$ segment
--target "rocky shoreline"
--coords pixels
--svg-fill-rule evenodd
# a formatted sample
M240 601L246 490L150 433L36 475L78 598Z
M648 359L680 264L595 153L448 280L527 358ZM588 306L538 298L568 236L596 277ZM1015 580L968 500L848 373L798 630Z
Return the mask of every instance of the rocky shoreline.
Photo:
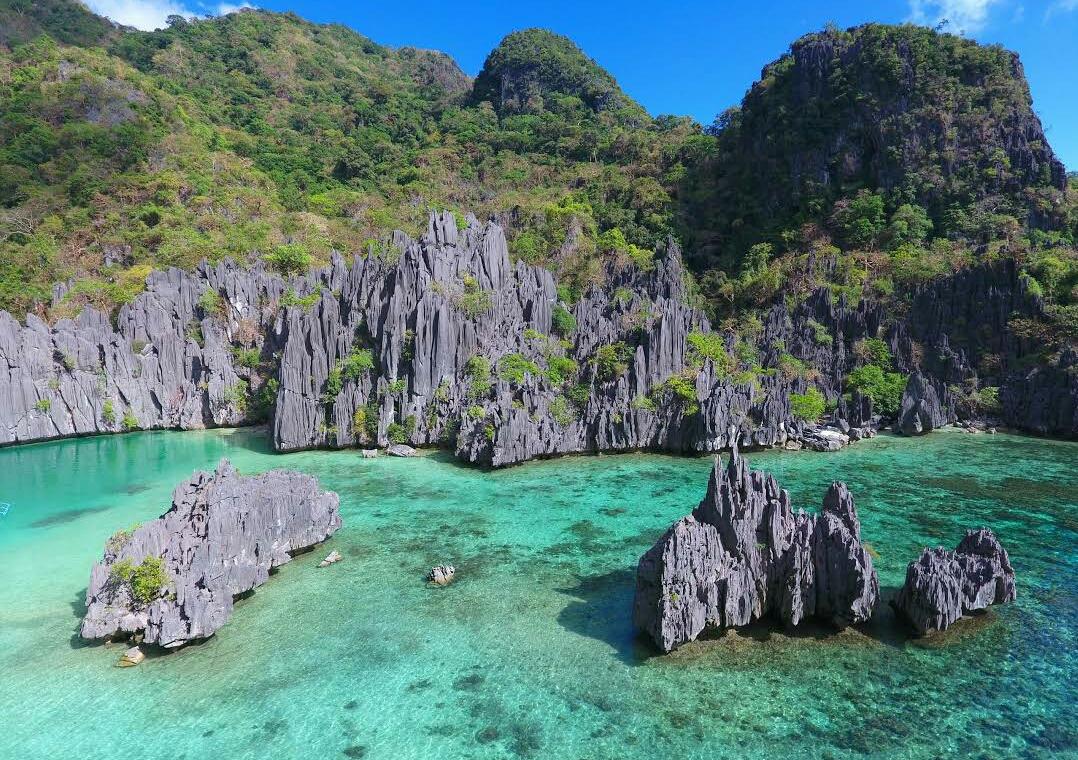
M449 213L431 215L428 232L418 241L398 233L384 253L351 260L335 255L329 268L286 280L257 267L247 270L229 262L150 274L146 291L120 310L114 322L91 308L51 326L31 314L24 325L0 312L0 445L137 429L192 429L268 422L274 449L410 446L450 447L464 462L495 467L561 454L645 450L687 454L781 446L831 450L872 435L886 424L867 396L844 396L844 378L858 366L857 349L868 338L885 341L897 371L910 374L896 422L901 433L914 434L986 417L969 388L998 387L998 423L1042 435L1078 437L1078 376L1067 369L1078 357L1062 350L1056 364L1020 369L1039 348L1007 328L1013 316L1035 316L1044 308L1010 261L966 270L917 290L907 319L888 323L879 304L863 301L853 307L822 288L798 305L775 304L750 336L715 329L692 303L678 247L671 241L659 248L651 265L610 265L605 289L592 288L573 304L562 302L550 271L511 260L501 228L471 218L463 231ZM793 413L791 398L817 391L830 406L825 423L811 423Z

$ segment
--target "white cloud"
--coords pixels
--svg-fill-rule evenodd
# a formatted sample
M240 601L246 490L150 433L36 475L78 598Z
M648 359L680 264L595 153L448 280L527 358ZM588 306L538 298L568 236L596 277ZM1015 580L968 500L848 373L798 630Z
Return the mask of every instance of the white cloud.
M934 25L944 20L948 21L947 30L963 34L974 34L982 30L987 23L990 10L1001 3L1001 0L910 0L910 20L916 23ZM1078 0L1062 0L1068 3L1078 3Z
M1059 0L1048 7L1043 18L1047 21L1053 16L1060 13L1066 13L1078 10L1078 0Z
M95 12L121 24L144 30L152 30L165 27L167 16L178 15L188 17L195 15L191 10L172 0L85 0L86 4Z
M245 9L252 9L257 6L244 2L238 4L226 3L221 3L216 6L215 15L223 16Z
M221 16L236 12L242 9L257 7L247 2L220 2L215 5L210 5L200 0L194 0L195 8L184 5L182 0L85 0L88 7L95 12L121 24L144 30L152 30L165 27L168 15L178 15L189 18L200 15L210 15Z

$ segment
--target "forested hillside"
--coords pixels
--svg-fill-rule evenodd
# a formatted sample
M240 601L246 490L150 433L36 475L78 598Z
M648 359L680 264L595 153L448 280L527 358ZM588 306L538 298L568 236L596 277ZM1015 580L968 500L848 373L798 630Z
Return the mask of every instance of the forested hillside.
M0 0L0 308L48 310L51 283L76 278L77 284L51 315L72 314L87 302L108 309L132 299L153 267L192 267L201 259L265 260L285 274L327 262L332 249L393 256L385 243L395 227L417 234L434 207L496 219L506 228L513 256L552 267L569 302L605 278L605 260L648 269L654 246L670 235L682 240L702 305L719 318L736 320L782 296L797 299L822 284L848 296L887 299L964 266L1000 257L1017 258L1055 308L1060 328L1073 331L1077 284L1075 195L1042 133L1018 59L1010 52L919 27L870 25L807 35L765 70L738 107L729 109L706 130L686 117L652 117L567 38L538 29L510 33L490 55L474 83L441 52L385 48L342 26L313 25L291 14L246 11L200 22L174 18L168 29L150 33L116 27L69 0Z

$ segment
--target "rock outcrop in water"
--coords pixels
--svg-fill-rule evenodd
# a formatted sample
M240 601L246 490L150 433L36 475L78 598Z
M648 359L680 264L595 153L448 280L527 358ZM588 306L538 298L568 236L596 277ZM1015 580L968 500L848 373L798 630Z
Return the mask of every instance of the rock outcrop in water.
M695 639L707 628L742 626L771 615L792 627L809 618L823 619L843 628L871 618L879 596L878 580L869 555L860 540L860 526L853 500L844 483L833 483L826 495L819 516L793 511L789 495L770 474L749 470L747 462L734 451L725 469L716 459L706 495L692 514L678 521L639 561L633 620L665 653Z
M924 635L944 630L966 614L985 609L992 605L1013 601L1016 597L1015 576L1007 553L990 529L969 530L954 552L942 548L924 549L919 559L909 564L905 583L891 603L895 610L910 623L919 634Z
M198 472L174 490L172 507L164 514L126 534L117 534L108 542L103 560L93 567L86 597L87 611L81 626L81 637L93 640L141 632L145 642L171 648L213 635L231 616L234 598L265 583L272 569L290 561L292 554L324 541L341 526L337 494L320 490L315 477L280 469L244 478L224 459L213 474Z

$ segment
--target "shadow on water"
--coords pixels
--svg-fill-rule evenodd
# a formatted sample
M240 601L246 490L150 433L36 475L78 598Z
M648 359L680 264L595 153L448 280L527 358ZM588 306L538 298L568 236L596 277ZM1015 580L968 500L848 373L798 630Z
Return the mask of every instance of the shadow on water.
M556 589L560 592L577 599L563 608L557 618L559 624L568 631L606 643L613 648L618 659L629 666L641 664L656 652L649 644L635 633L632 623L632 607L635 588L635 571L625 568L601 574L580 578L574 587Z
M31 528L46 528L71 522L90 514L106 511L112 508L112 505L105 505L101 506L89 507L68 510L43 517L29 524Z
M635 589L635 572L630 569L622 569L579 579L577 585L557 590L576 599L561 610L557 618L559 624L567 630L608 644L621 662L631 666L639 665L661 653L644 634L635 631L632 622L632 608ZM889 603L898 590L897 586L881 587L880 600L871 622L842 631L825 622L808 620L795 628L786 628L772 619L767 619L736 629L737 637L763 643L775 643L780 639L792 642L802 641L833 642L837 645L848 645L857 639L898 649L910 644L922 644L905 621L898 617ZM702 643L719 642L728 632L723 629L709 629L697 639ZM933 644L945 644L946 635L933 638ZM972 625L981 626L986 622L978 616Z

